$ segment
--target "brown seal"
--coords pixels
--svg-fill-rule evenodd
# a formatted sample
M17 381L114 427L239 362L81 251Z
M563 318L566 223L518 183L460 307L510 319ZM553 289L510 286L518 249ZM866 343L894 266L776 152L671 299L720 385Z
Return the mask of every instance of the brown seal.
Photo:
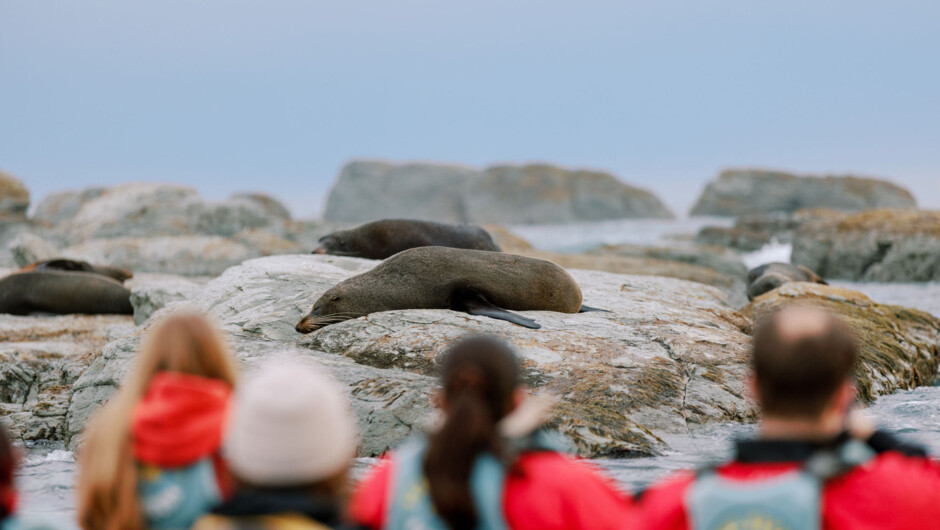
M757 267L749 271L747 293L749 301L788 282L808 282L828 285L825 281L814 272L805 267L786 263L774 262Z
M106 276L116 280L116 281L123 282L133 277L132 273L125 269L113 267L97 265L93 265L84 261L61 258L56 258L32 263L20 269L20 272L39 271L48 270L92 273Z
M351 229L334 232L319 239L318 246L312 253L337 255L373 259L385 259L405 250L421 247L433 246L492 251L500 251L489 233L481 227L473 224L449 224L417 220L397 219L388 219L367 223Z
M134 314L130 301L130 291L119 282L104 275L79 272L52 270L33 270L28 272L18 272L0 279L0 312L18 315L27 315L33 313L70 314Z
M345 280L327 291L316 301L310 313L297 323L296 330L301 333L308 333L328 325L382 311L410 309L449 309L504 320L534 329L541 327L533 320L511 312L533 310L573 313L594 310L583 306L581 290L573 278L562 268L551 262L539 259L495 252L437 247L420 247L399 253L366 272Z

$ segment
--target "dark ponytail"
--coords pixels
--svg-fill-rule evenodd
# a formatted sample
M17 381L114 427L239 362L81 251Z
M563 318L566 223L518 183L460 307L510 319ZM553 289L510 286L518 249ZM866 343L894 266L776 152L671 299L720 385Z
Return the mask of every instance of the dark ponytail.
M499 421L511 410L513 393L519 383L519 367L514 353L504 341L488 337L475 337L459 341L449 349L441 363L441 380L443 387L443 405L446 418L441 429L430 437L424 463L424 474L428 481L431 499L438 515L454 530L472 530L477 527L478 519L469 483L474 462L479 453L490 452L499 459L502 455L502 439L498 430Z

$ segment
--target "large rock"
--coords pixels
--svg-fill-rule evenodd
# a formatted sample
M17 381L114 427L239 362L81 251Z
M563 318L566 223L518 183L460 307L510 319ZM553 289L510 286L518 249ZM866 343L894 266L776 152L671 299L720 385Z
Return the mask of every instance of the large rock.
M387 218L401 217L446 222L464 222L505 224L558 223L644 217L671 218L672 214L654 194L626 185L610 174L580 170L573 171L547 165L509 166L496 166L481 171L461 166L430 164L393 164L381 162L354 161L346 165L330 193L324 217L330 221L358 223Z
M892 210L875 210L843 217L819 220L802 226L796 233L793 244L792 262L810 268L825 278L888 282L915 281L940 281L940 211Z
M139 274L126 285L132 290L130 299L134 312L134 321L136 325L141 325L156 312L170 304L176 302L190 300L196 296L207 282L195 279L166 275L158 275L141 279L142 274Z
M721 172L718 179L709 183L692 210L691 215L736 216L777 212L792 212L807 208L827 208L836 210L855 211L876 208L913 208L917 205L909 191L889 182L850 176L800 176L781 172L751 169L734 169Z
M91 200L98 198L106 192L106 188L100 187L94 187L76 191L67 191L52 193L46 196L40 201L32 215L32 220L49 227L53 227L71 219L77 214L84 204Z
M249 259L262 255L259 251L242 242L219 236L167 236L163 237L120 237L88 240L63 250L63 256L95 263L126 268L132 271L173 274L189 276L217 276L228 268Z
M13 257L14 262L17 267L22 267L40 261L59 257L61 254L58 248L52 243L33 232L22 232L15 237L9 244L9 250Z
M93 357L91 353L118 337L133 333L134 327L129 316L92 316L78 315L43 317L29 317L0 315L0 414L16 439L27 441L67 440L66 418L72 393L72 386Z
M497 166L486 169L481 179L471 181L463 201L465 211L472 222L511 224L550 224L630 218L672 218L673 214L655 195L648 191L627 185L609 173L581 170L569 170L547 165L529 165L525 166Z
M574 271L589 304L613 310L609 313L571 315L542 312L524 313L542 323L542 330L529 330L501 321L449 311L413 310L382 313L331 326L304 337L292 328L320 294L340 280L373 267L376 262L339 257L300 255L253 259L230 269L207 285L187 306L207 310L236 342L238 355L250 364L260 359L249 352L286 352L327 363L349 388L366 433L363 454L374 454L401 441L425 412L434 362L452 340L469 333L494 333L512 342L523 357L527 382L559 397L561 401L552 422L570 436L584 455L652 455L665 448L657 433L683 431L702 422L753 419L753 411L743 395L748 337L741 331L749 323L721 301L721 294L707 286L671 279ZM75 435L98 403L111 392L123 374L137 342L127 338L108 346L75 385L68 428Z
M232 236L244 230L261 228L281 233L288 218L283 217L286 210L269 197L250 195L237 196L221 202L211 202L201 199L194 189L178 185L155 183L133 183L110 188L95 197L96 189L89 192L93 197L73 199L80 204L78 211L70 218L60 215L51 217L57 220L65 237L73 243L93 239L123 237L150 237L192 235Z
M758 297L741 312L755 321L762 315L794 302L813 303L837 315L851 327L858 336L861 360L857 372L857 384L861 398L870 403L878 396L934 383L940 363L940 320L926 312L908 308L875 303L861 293L843 288L803 282L793 282Z
M792 243L795 233L802 225L820 220L841 218L849 213L834 210L817 208L802 210L792 213L777 212L766 214L746 215L738 218L732 227L707 226L700 230L695 239L698 244L725 247L745 252L756 251L773 242L782 243Z
M0 222L12 220L24 220L30 203L30 195L28 190L22 182L14 176L0 171Z

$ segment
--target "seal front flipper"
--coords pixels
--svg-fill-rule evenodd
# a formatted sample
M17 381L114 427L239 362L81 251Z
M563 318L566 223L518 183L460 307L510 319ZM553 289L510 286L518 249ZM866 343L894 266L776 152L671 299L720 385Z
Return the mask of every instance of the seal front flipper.
M541 326L536 321L501 308L491 303L478 293L473 292L455 293L451 305L451 309L474 315L484 316L507 321L531 329L539 329Z
M594 312L612 312L610 311L605 309L590 307L591 306L582 305L579 310L579 313Z

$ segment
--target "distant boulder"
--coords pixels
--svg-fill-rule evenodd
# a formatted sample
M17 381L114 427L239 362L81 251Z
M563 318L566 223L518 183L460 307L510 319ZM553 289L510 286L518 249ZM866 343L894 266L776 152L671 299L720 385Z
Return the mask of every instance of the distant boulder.
M37 206L31 218L36 222L44 226L53 227L74 217L85 203L99 197L106 192L106 188L100 187L95 187L74 191L55 192L44 197Z
M818 220L801 226L794 237L791 261L795 264L806 266L826 278L881 282L913 282L940 281L940 211L895 210L886 209L862 212L848 216Z
M17 220L24 220L30 203L30 195L28 190L20 180L10 174L0 171L0 221Z
M724 170L717 180L710 182L692 210L691 215L736 216L777 212L792 212L808 208L827 208L846 211L856 211L875 208L913 208L917 205L910 192L899 186L885 181L849 176L799 176L783 172L748 169Z
M387 218L407 218L447 222L461 222L507 224L565 223L628 218L670 218L674 216L657 197L648 191L629 186L610 174L583 170L569 170L548 165L496 166L483 170L451 165L429 164L394 164L382 162L354 161L344 167L329 196L324 217L328 221L358 223Z

